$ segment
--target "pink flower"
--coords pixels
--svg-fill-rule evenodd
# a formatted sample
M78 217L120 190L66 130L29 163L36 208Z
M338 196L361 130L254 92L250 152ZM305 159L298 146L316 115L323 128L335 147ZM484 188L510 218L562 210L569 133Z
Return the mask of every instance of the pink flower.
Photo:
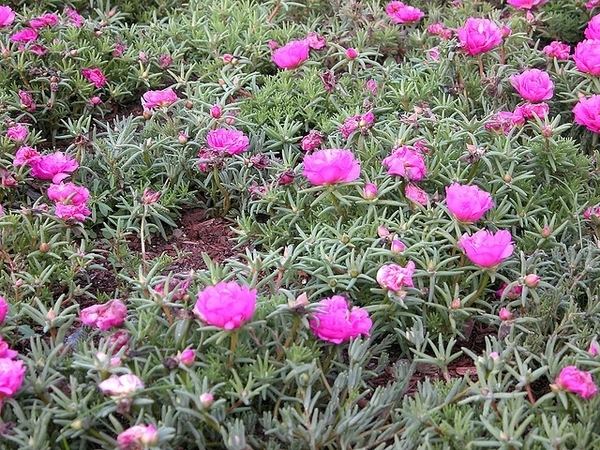
M578 43L575 49L574 55L573 57L577 68L582 72L597 76L600 75L600 39L587 39Z
M122 57L127 48L122 42L117 42L114 46L112 53L112 57L118 58Z
M390 249L392 253L401 253L405 251L407 247L406 244L402 241L398 239L392 239Z
M28 43L37 40L39 36L37 30L30 28L25 28L16 32L11 35L10 40L17 43Z
M15 18L15 14L13 10L8 6L0 6L0 28L8 27L9 26L14 22Z
M361 165L350 150L344 149L324 149L305 156L303 174L309 181L313 185L330 185L351 182L357 179L360 175Z
M427 193L423 190L414 184L408 183L405 187L404 193L407 199L416 204L426 206L429 202L429 197Z
M14 157L13 161L13 165L16 167L31 164L31 162L41 157L38 151L32 147L26 146L21 146L17 151Z
M315 130L311 130L307 135L302 138L301 143L301 149L306 152L311 152L317 149L322 145L323 141L323 134L320 132Z
M372 200L376 198L378 193L378 189L376 184L372 183L366 183L363 189L362 195L364 199L368 200Z
M405 267L395 264L389 264L381 266L377 272L376 279L381 287L396 293L403 292L405 287L412 287L414 286L412 278L415 270L415 264L413 261L409 261Z
M518 9L530 10L538 6L540 6L547 2L547 0L507 0L507 4L508 4Z
M88 307L81 310L79 317L82 323L91 327L97 328L102 331L110 330L108 329L121 326L125 321L127 314L127 308L121 300L113 299L103 304L99 304Z
M555 384L559 389L568 391L576 394L585 399L589 399L595 396L598 390L593 380L592 375L590 372L580 370L575 366L567 366L562 369L555 381Z
M120 433L117 437L117 443L120 450L141 450L146 448L155 446L159 440L159 435L158 431L154 425L136 425Z
M255 311L256 305L257 291L246 286L242 286L235 282L220 282L213 286L209 286L198 293L197 300L194 309L194 313L204 322L210 325L227 330L237 329L252 318Z
M386 5L386 13L394 23L399 24L410 24L415 23L419 21L424 17L424 13L419 9L405 4L399 1L392 1Z
M351 47L346 49L345 54L346 58L352 60L356 59L359 55L359 52L354 48Z
M82 26L83 26L84 20L84 19L75 9L69 7L65 8L65 13L68 17L69 21L74 27L78 28Z
M210 149L220 153L226 153L230 155L235 155L243 153L248 149L250 144L249 139L243 132L235 129L218 128L209 132L207 136L207 144Z
M0 358L0 404L3 399L11 397L15 395L21 387L23 383L26 371L23 362L19 360L14 360L11 358Z
M144 190L141 198L142 204L146 205L150 205L156 203L161 199L162 193L159 191L154 191L149 188L145 188Z
M101 69L97 68L86 68L81 71L84 78L92 84L97 88L101 88L107 84L107 80Z
M454 217L461 222L472 223L480 220L487 211L493 208L494 204L490 194L476 186L472 185L462 185L458 183L454 183L446 187L446 203L449 210Z
M159 67L162 69L167 69L173 62L173 58L168 54L163 54L159 56Z
M523 290L522 286L517 284L508 289L508 284L502 283L500 287L496 290L495 294L500 300L503 296L510 300L518 299L521 295Z
M59 184L52 184L48 189L47 194L49 199L57 203L79 205L87 203L90 197L88 189L82 186L78 186L70 182L66 183L62 182Z
M277 184L281 186L284 186L289 185L293 183L295 179L295 174L293 171L287 170L280 174L277 179Z
M589 21L585 30L585 35L586 39L600 39L600 14L595 16Z
M89 104L92 106L97 106L103 103L101 97L97 96L94 96L89 99Z
M501 44L503 36L502 31L492 20L476 18L471 17L467 19L465 25L457 30L458 39L463 50L468 54L472 56L487 52Z
M542 119L548 116L549 112L549 105L543 102L541 103L525 103L516 107L514 113L514 118L515 122L521 124L528 120L538 118Z
M523 99L535 103L551 99L554 92L554 85L547 72L537 69L529 69L518 75L513 75L510 79L511 85L516 89Z
M591 10L600 5L600 0L590 0L585 3L585 5L586 9Z
M373 95L376 95L378 90L378 83L375 79L370 79L366 81L365 85L365 89Z
M388 174L403 177L411 181L420 181L426 176L427 170L424 159L421 153L412 147L408 146L402 146L393 150L391 154L382 161L383 165L388 169Z
M0 336L0 358L1 358L15 359L18 354L19 353L9 348L9 344L3 340L2 336Z
M513 316L509 309L505 308L501 308L499 311L498 317L499 317L501 321L506 322L504 321L509 321L513 319Z
M41 16L31 19L29 22L30 27L34 29L40 29L46 27L52 27L58 25L59 19L57 15L53 13L46 13Z
M348 117L340 128L342 135L347 140L355 131L360 130L360 132L364 134L374 125L375 117L372 111L368 111L368 112L364 114L360 114Z
M350 308L346 299L341 296L336 295L320 301L315 312L310 320L310 327L313 333L321 340L337 344L350 340L361 335L369 336L372 326L372 322L367 311L359 307L354 307Z
M167 88L162 90L147 91L142 97L142 105L145 110L149 110L154 109L161 107L166 107L172 104L178 100L178 96L172 88Z
M499 111L486 122L484 126L486 130L491 131L501 132L507 134L517 125L521 125L524 121L522 117L515 115L515 113L511 111Z
M52 180L53 183L59 183L66 178L79 167L78 162L61 152L56 152L51 154L37 157L30 160L29 163L31 167L31 174L36 178L44 180Z
M55 213L56 217L66 221L83 222L91 215L91 212L86 205L80 205L64 204L60 203L55 205Z
M186 348L188 349L183 350L178 357L179 362L188 367L192 366L195 360L196 354L195 350L190 348Z
M214 400L214 395L209 392L205 392L200 395L199 399L201 404L204 408L208 408L213 404Z
M481 230L472 235L465 234L458 240L458 246L475 265L484 268L493 268L512 255L514 247L512 241L512 237L510 232L506 230L502 230L495 233L485 230Z
M559 41L553 41L547 45L543 48L543 52L548 56L560 60L566 60L570 58L570 54L571 48L568 44L563 43Z
M213 105L212 105L210 109L210 115L215 119L219 119L222 115L222 108L217 104Z
M592 357L596 357L600 355L600 344L595 340L597 339L593 339L590 343L588 350L588 352Z
M585 98L581 98L575 106L573 110L575 121L578 124L584 126L589 130L595 133L600 133L600 95L595 95Z
M100 383L98 386L103 394L115 398L124 398L132 396L137 391L144 388L144 384L140 378L132 374L119 375L121 376L114 375Z
M597 205L589 207L584 211L583 216L584 220L600 219L600 204Z
M437 22L436 23L430 24L427 28L427 32L433 35L439 36L443 39L447 40L452 38L453 33L451 29L447 28L443 23Z
M5 298L1 296L0 297L0 325L2 325L6 319L9 309L9 305Z
M28 136L29 132L27 127L21 124L17 124L8 128L6 135L10 140L17 142L22 142L26 140Z
M297 68L305 62L309 57L310 46L307 40L293 40L283 46L277 49L272 53L272 60L279 68L287 70L292 70Z
M19 90L18 95L20 99L21 107L31 112L35 111L36 109L36 105L34 100L32 96L29 92L21 90Z
M309 32L305 40L310 48L315 50L319 50L324 48L326 45L326 38L321 35L315 32Z

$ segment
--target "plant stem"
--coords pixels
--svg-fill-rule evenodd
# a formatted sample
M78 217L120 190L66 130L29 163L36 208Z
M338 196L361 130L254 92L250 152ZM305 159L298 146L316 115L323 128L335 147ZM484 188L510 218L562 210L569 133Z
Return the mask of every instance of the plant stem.
M222 184L220 180L220 174L218 168L215 167L213 170L213 180L217 188L221 194L223 198L223 216L225 216L229 210L230 206L230 199L229 194Z
M473 297L467 302L466 302L464 306L469 306L474 303L477 299L479 299L482 294L487 286L489 282L490 277L489 276L489 272L485 271L479 285L478 289Z
M230 353L228 363L228 367L230 370L233 366L235 357L235 352L237 348L239 331L237 329L233 331L232 331L230 335Z

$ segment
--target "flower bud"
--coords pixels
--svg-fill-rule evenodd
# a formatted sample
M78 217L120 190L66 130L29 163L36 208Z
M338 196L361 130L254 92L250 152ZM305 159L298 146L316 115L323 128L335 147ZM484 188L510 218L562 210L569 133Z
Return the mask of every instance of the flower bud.
M462 304L460 299L458 298L456 298L452 300L451 305L451 309L456 310L461 308Z
M512 319L513 317L511 312L506 308L501 308L499 312L499 317L501 321L508 321Z
M588 347L588 352L592 357L596 357L600 355L600 345L594 338L590 344L589 349Z
M298 309L303 308L309 304L308 297L306 293L302 293L294 300L292 300L288 301L288 306L292 309Z
M210 408L214 401L214 397L212 393L208 392L206 392L200 395L200 401L201 405L205 408Z
M366 183L363 189L362 197L367 200L372 200L376 198L378 194L378 189L376 184L372 183Z
M50 244L44 242L42 243L41 243L39 247L39 251L42 253L46 253L50 251L51 247L50 248Z
M225 119L225 123L228 125L233 125L235 122L235 117L231 116L227 116Z
M551 236L552 232L551 228L546 225L542 228L541 235L543 238L547 238Z
M530 288L535 288L539 285L540 279L539 275L533 274L529 274L525 276L524 281L525 285Z
M221 118L222 114L222 109L219 105L215 104L210 108L210 114L214 119L218 119Z
M184 105L185 108L189 110L191 110L193 107L193 102L191 100L187 100Z
M383 239L388 237L390 234L389 230L384 226L380 225L377 229L377 233L379 237Z
M180 131L178 135L178 142L182 145L186 144L188 141L188 136L186 132L184 131Z
M506 174L503 178L504 182L509 183L513 182L512 181L512 176L510 174Z
M551 126L545 125L542 129L542 136L546 138L548 138L552 137L553 133L553 130Z
M406 246L401 240L393 238L391 244L391 251L394 253L401 253L405 251L406 250Z
M148 110L144 110L143 113L143 117L145 120L149 120L152 116L152 111Z
M346 58L352 60L356 59L359 55L359 52L355 49L351 47L347 49L346 48L345 54Z
M179 362L184 365L189 367L193 365L195 360L196 354L195 350L191 349L192 348L188 348L184 350L183 350L179 356Z
M499 359L499 355L498 352L492 351L494 352L490 352L489 355L490 358L495 361Z

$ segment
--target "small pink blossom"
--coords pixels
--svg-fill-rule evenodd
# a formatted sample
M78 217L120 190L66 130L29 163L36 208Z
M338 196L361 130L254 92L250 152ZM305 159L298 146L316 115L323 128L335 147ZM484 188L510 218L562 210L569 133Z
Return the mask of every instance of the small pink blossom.
M253 317L256 306L257 291L232 281L230 282L220 282L213 286L208 286L198 293L194 311L201 321L213 326L227 330L231 330L239 328Z
M119 376L113 375L99 384L98 386L102 393L116 399L120 399L133 396L137 391L144 388L144 384L140 378L132 374L125 374Z
M162 69L167 69L173 62L173 58L168 54L163 54L159 56L159 67Z
M405 267L403 267L397 264L387 264L380 267L376 276L377 281L381 287L396 293L399 293L403 292L405 287L414 287L412 278L415 270L415 264L413 261L409 261Z
M405 243L399 239L392 239L390 249L392 253L397 253L395 254L401 253L405 251L407 247Z
M37 106L34 100L32 94L26 91L20 90L19 90L18 94L22 108L28 110L26 111L32 112L36 110Z
M567 44L563 43L559 41L553 41L544 47L543 51L548 57L555 58L558 60L566 60L570 58L571 47Z
M31 19L29 22L30 27L34 29L40 29L46 27L53 27L57 25L59 21L58 15L51 13L46 13L41 16Z
M214 400L214 395L209 392L205 392L200 395L199 399L201 404L204 408L208 408L213 404Z
M372 183L366 183L363 189L362 196L364 199L368 200L372 200L376 198L378 194L378 189L376 184Z
M512 255L514 248L511 233L506 230L501 230L495 233L485 230L481 230L472 235L465 234L458 240L458 246L475 265L484 268L491 268L497 266L503 261Z
M9 26L14 22L15 18L15 14L13 10L8 6L4 5L0 6L0 28L4 28Z
M2 325L5 321L8 314L9 309L9 305L5 298L2 296L0 296L0 325Z
M423 18L425 14L420 9L405 4L400 1L392 1L387 4L386 9L386 13L391 20L396 24L410 24L415 23L419 21Z
M329 185L352 182L360 176L361 167L359 162L351 151L346 149L324 149L305 156L303 174L309 181L313 185Z
M305 62L309 57L310 46L307 40L293 40L272 52L272 60L279 68L287 70L292 70L297 68Z
M524 121L523 117L518 115L511 111L499 111L486 122L484 126L486 130L491 131L499 132L507 134L517 125L522 125Z
M584 399L589 399L595 396L598 391L597 387L590 372L580 370L575 366L567 366L562 369L555 381L555 386L560 389L576 394Z
M140 450L155 446L159 440L159 435L158 431L154 425L135 425L120 433L117 437L117 443L119 450Z
M215 104L210 107L210 114L214 119L218 119L221 118L222 114L222 108L217 104Z
M419 205L426 206L429 202L429 196L424 190L413 184L409 183L405 187L404 193L406 198L410 201L414 203Z
M500 287L496 290L495 294L500 300L503 296L510 300L514 300L519 298L522 294L523 288L522 286L517 284L513 285L510 289L508 287L509 285L503 282Z
M373 95L377 95L378 89L378 83L375 79L370 79L366 81L365 85L365 89Z
M310 320L310 327L315 336L324 341L339 344L343 342L348 341L361 335L369 336L372 326L372 322L367 311L359 307L349 307L348 302L344 297L336 295L332 297L321 300L318 305L315 312Z
M595 220L593 219L599 220L600 218L600 204L597 204L597 205L589 207L583 212L583 218L586 220Z
M127 316L127 308L121 300L113 299L103 304L99 304L88 307L81 310L79 317L82 323L91 327L97 328L102 331L106 331L114 327L119 327L124 323Z
M196 353L194 349L188 348L184 350L178 355L178 359L180 363L186 366L191 367L194 363L196 357Z
M491 195L487 192L474 185L462 185L458 183L454 183L446 187L446 203L449 210L454 217L461 222L472 223L480 220L487 211L493 208L494 204Z
M437 22L436 23L430 24L427 28L428 33L438 36L445 40L451 39L453 35L453 31L445 26L443 23Z
M509 321L513 319L513 316L509 309L505 308L501 308L498 315L501 321L506 322L504 321Z
M210 131L207 136L207 144L210 149L219 153L225 153L231 155L235 155L240 154L248 150L250 143L249 138L241 131L233 129L219 128Z
M523 123L527 120L535 119L536 117L542 119L548 116L549 112L549 105L544 102L540 103L525 103L516 107L514 113L514 117L515 123Z
M104 74L101 69L97 68L86 68L81 71L84 78L97 88L101 88L107 84L107 80Z
M307 135L302 138L301 143L301 149L305 152L311 152L319 148L323 143L323 137L324 137L322 133L316 130L311 130Z
M539 284L541 280L539 276L535 274L529 274L524 277L524 283L527 287L532 288L536 288Z
M421 153L413 147L404 145L393 150L391 154L384 159L382 163L388 170L388 174L403 177L411 181L420 181L426 176L427 172L425 161Z
M310 48L315 50L319 50L323 49L326 45L327 43L325 37L315 32L309 32L306 38L307 43Z
M25 377L26 369L22 361L9 358L0 358L0 404L5 399L13 396L18 392L22 385Z
M350 47L345 50L345 55L347 59L352 60L356 59L359 55L359 52L354 48Z
M593 17L588 23L586 28L584 32L586 39L600 39L600 14Z
M114 46L112 53L112 57L118 58L122 57L127 48L122 42L117 42Z
M149 188L145 188L144 190L141 198L142 204L147 205L151 205L157 203L160 199L162 195L163 194L159 191L153 191L153 190Z
M178 97L175 91L171 88L167 88L162 90L147 91L142 97L142 105L145 110L150 110L158 108L165 107L169 106L178 100Z
M70 24L77 28L79 28L83 26L84 22L84 18L74 9L70 7L66 7L68 8L65 8L65 13L68 19Z
M348 117L344 122L340 128L343 137L347 139L357 130L364 134L372 127L375 121L375 117L372 111L367 111L369 112Z
M17 124L8 128L6 135L9 139L15 142L22 142L26 140L29 134L27 126L21 124Z

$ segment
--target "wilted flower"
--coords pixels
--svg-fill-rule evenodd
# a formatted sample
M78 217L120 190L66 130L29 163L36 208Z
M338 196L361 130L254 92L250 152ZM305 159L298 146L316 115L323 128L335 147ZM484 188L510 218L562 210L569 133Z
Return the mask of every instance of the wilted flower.
M142 450L153 446L157 444L159 439L159 435L158 431L154 425L136 425L120 433L117 437L117 443L120 450Z
M365 89L371 93L372 95L376 95L378 90L378 83L377 81L373 79L370 79L366 81L365 85Z
M387 289L396 293L401 293L405 287L414 287L412 277L415 270L415 264L413 261L409 261L405 267L403 267L397 264L387 264L380 267L376 276L377 281L382 288Z
M472 235L465 234L458 240L458 246L475 265L484 268L493 268L512 255L514 248L511 234L508 230L503 230L493 233L487 230L481 230Z
M26 140L28 136L29 132L27 127L21 124L16 124L8 128L6 135L10 140L17 142L22 142Z
M406 198L410 201L416 204L424 206L429 203L429 195L422 189L412 183L408 183L405 187L404 192Z
M144 384L140 378L132 374L119 375L121 376L114 375L100 383L98 386L102 393L111 397L119 399L132 396L139 390L144 389Z
M560 60L566 60L570 58L571 47L567 44L563 43L559 41L553 41L547 45L543 48L543 52L548 56Z
M407 247L405 243L399 239L392 239L391 243L391 247L390 250L394 253L401 253L405 251Z
M145 188L142 195L142 203L145 205L150 205L156 203L161 199L162 193L159 191L153 191L153 190L149 188Z
M173 61L172 57L168 54L163 54L159 56L159 66L161 69L165 69L169 67L171 65Z
M499 111L486 122L484 126L486 130L491 131L501 132L507 134L516 126L522 124L523 120L522 116L515 115L515 113L511 111Z
M52 180L53 183L59 183L66 178L80 166L77 161L62 152L57 151L57 152L47 155L34 157L27 162L31 168L31 174L36 178L44 180Z
M322 145L323 141L323 134L316 130L311 130L307 135L302 138L301 143L301 149L306 152L310 152L316 150Z
M576 67L582 72L597 76L600 75L600 39L587 39L578 43L575 49L573 58L575 62Z
M427 28L428 33L438 36L446 40L451 39L453 35L453 31L445 26L443 23L437 22L436 23L430 24Z
M411 181L420 181L426 176L427 170L424 159L421 153L412 147L408 146L402 146L393 150L391 154L384 159L382 163L388 170L388 174L393 175L401 176Z
M204 322L210 325L218 327L226 330L230 330L238 328L251 319L254 313L256 306L257 291L246 286L242 286L235 282L220 282L213 286L209 286L199 292L194 309L194 313Z
M0 28L4 28L9 26L14 22L15 18L15 14L13 10L8 6L4 5L0 6Z
M373 125L375 120L375 117L372 111L368 111L367 113L351 116L346 119L340 128L342 135L345 139L349 138L351 134L358 130L362 133L366 133Z
M513 75L510 79L511 84L524 99L534 103L550 99L553 95L554 85L547 72L537 69L529 69L517 75Z
M493 208L494 204L490 194L474 185L462 185L458 183L454 183L446 187L446 203L449 210L454 217L461 222L472 223L480 220L487 211Z
M275 50L272 55L272 60L279 68L287 70L292 70L297 68L309 58L309 54L310 46L306 40L293 40L282 47Z
M600 219L600 204L593 206L587 208L583 213L583 218L586 220Z
M210 149L219 153L225 153L231 155L235 155L240 154L246 151L250 145L249 138L241 131L233 129L221 128L209 131L207 138L207 144Z
M595 133L600 133L600 95L592 95L592 96L579 99L573 110L575 121L578 124L584 126L589 130Z
M355 181L360 175L360 165L359 161L355 159L354 155L350 150L344 149L326 149L317 151L304 157L304 165L303 174L309 181L312 185L330 185Z
M330 69L321 73L320 76L325 91L329 93L333 92L337 84L337 79L334 71Z
M277 183L278 185L283 186L289 185L293 183L295 179L295 174L292 170L287 170L282 173L278 176Z
M84 78L92 84L97 88L101 88L107 84L107 80L104 74L101 69L97 68L84 68L81 72Z
M440 57L439 47L434 47L432 48L427 50L427 55L430 60L435 61L439 61Z
M488 51L500 45L503 37L501 29L492 20L471 17L467 19L465 25L457 30L457 34L462 48L467 54L474 56Z
M18 94L22 108L28 110L26 111L32 112L36 110L36 104L32 96L29 92L21 90L19 90Z
M127 48L122 42L116 42L114 46L112 53L112 57L118 58L122 57Z
M336 295L332 297L321 300L310 320L310 327L313 333L321 340L337 344L350 340L361 335L369 336L372 326L372 322L367 311L359 307L354 307L350 308L347 301L344 297Z
M419 21L424 17L424 13L420 9L405 4L400 1L392 1L386 5L386 13L394 23L399 24L408 24L415 23Z
M105 331L111 328L120 326L124 323L127 316L127 308L121 300L114 299L102 304L98 304L85 308L80 312L79 319L86 325Z
M5 399L14 396L22 386L27 368L24 367L23 361L17 360L10 358L0 358L0 404Z
M559 389L574 393L585 399L589 399L595 396L598 390L590 372L580 370L575 366L567 366L562 369L555 381L555 386Z
M172 88L167 88L162 90L147 91L142 98L142 105L145 110L149 110L154 109L161 107L166 107L172 104L178 100L178 96Z
M72 25L77 28L82 27L84 22L84 18L74 9L70 7L66 7L68 8L65 8L65 13L71 25Z

